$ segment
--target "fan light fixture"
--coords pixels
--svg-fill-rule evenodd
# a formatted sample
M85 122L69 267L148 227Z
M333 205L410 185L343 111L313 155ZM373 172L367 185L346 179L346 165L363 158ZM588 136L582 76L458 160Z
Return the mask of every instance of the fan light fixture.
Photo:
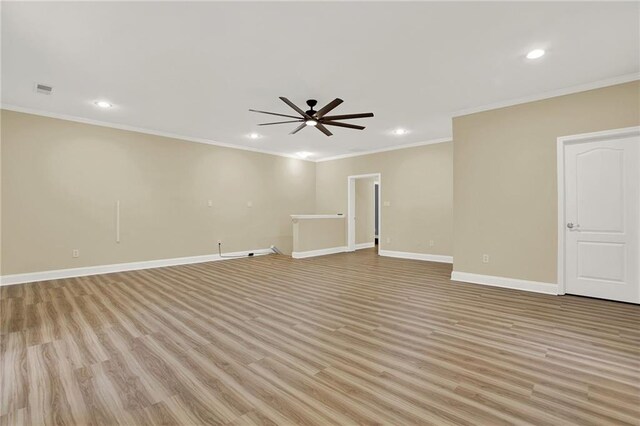
M332 115L327 114L334 109L344 101L340 98L336 98L317 111L313 108L317 105L317 100L309 99L306 102L310 110L304 111L288 99L284 97L279 98L299 115L285 114L251 109L248 111L264 114L287 118L290 120L258 124L261 126L275 125L293 123L298 123L298 127L289 133L295 134L306 127L314 127L323 133L327 136L332 136L333 133L325 126L336 126L350 129L363 130L365 126L342 122L344 120L373 117L374 113L363 113Z
M260 135L257 133L252 133L248 136L252 139L256 139L260 138Z
M537 59L545 55L545 50L541 49L534 49L527 53L526 57L529 59Z
M407 130L402 128L397 128L399 129L396 129L392 132L396 135L404 135L409 132Z
M96 105L101 108L111 108L112 106L112 104L106 101L102 100L100 101L95 102L95 106Z

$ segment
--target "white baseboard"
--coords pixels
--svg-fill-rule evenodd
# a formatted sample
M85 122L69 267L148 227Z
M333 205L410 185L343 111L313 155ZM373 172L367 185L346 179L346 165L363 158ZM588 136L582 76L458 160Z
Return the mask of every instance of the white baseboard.
M451 275L451 280L455 281L499 287L526 291L547 294L558 295L558 285L553 283L538 282L504 277L483 275L465 272L453 271Z
M355 248L356 250L363 249L371 248L375 247L375 242L366 242L368 243L364 243L356 244Z
M44 271L39 272L18 274L0 276L0 286L32 282L85 276L128 271L182 265L224 260L228 259L217 254L207 255L155 260L125 263L84 267L68 269ZM223 256L248 256L249 253L254 253L255 256L269 254L273 253L272 249L269 248L229 253L223 253Z
M297 259L302 259L304 258L320 256L345 252L347 251L347 246L342 246L340 247L335 247L308 251L296 252L292 252L292 258Z
M417 253L396 251L384 250L379 250L379 255L389 257L399 258L406 259L427 261L445 263L453 263L453 256L440 255Z

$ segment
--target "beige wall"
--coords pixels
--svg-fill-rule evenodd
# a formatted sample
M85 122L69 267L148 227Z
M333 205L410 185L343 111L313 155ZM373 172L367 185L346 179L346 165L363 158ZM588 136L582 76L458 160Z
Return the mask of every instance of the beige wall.
M318 213L347 213L347 176L381 172L381 199L382 207L380 248L387 250L444 255L452 255L452 242L453 146L452 142L446 142L417 147L317 163L316 168L316 209ZM385 201L389 202L390 206L384 206Z
M355 231L356 244L373 243L375 231L374 186L375 178L363 178L355 180L355 216L356 220L355 223L356 233Z
M346 246L346 226L344 218L332 218L328 219L311 219L293 220L293 252L302 252Z
M557 282L557 202L556 139L562 136L640 125L640 81L629 83L458 117L453 120L454 150L454 270L458 271L552 283ZM490 254L490 263L482 263L482 254Z
M2 110L1 149L2 198L0 211L2 224L2 275L58 269L209 254L217 252L216 239L223 239L225 252L264 248L274 244L286 252L293 250L293 228L289 214L346 213L347 207L347 176L381 172L381 249L388 250L454 256L454 269L458 271L547 282L556 282L556 138L560 136L640 125L640 82L635 82L454 118L454 142L449 142L315 163L13 112ZM121 200L121 244L115 242L115 200ZM300 250L314 250L316 245L303 243ZM80 249L80 258L71 258L71 250ZM491 257L488 265L481 262L485 253Z
M13 112L4 110L2 114L1 144L2 202L2 275L217 253L217 239L223 239L225 252L265 248L273 244L290 253L292 246L291 214L314 213L315 165L311 162L202 144ZM121 200L121 244L115 242L115 200ZM80 249L80 258L71 258L72 249ZM207 200L212 200L213 206L207 207ZM250 200L254 207L246 207Z

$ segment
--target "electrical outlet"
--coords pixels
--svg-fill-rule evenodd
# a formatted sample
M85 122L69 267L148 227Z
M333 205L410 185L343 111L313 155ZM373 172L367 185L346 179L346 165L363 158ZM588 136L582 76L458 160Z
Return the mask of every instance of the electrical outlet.
M482 258L482 262L485 263L489 263L489 255L487 254L483 254Z
M432 246L430 247L434 246L434 240L429 240L429 246Z
M387 243L391 243L391 238L389 237L387 237L386 241Z
M81 255L80 254L78 249L73 249L72 252L72 256L73 258L77 258Z

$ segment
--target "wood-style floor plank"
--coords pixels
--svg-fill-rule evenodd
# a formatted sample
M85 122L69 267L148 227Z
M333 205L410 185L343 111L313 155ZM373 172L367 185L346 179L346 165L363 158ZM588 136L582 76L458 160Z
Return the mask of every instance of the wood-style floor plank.
M556 297L449 281L451 265L378 257L372 249L355 252L301 260L276 255L0 287L0 425L80 424L167 425L216 424L245 425L305 424L559 425L640 425L640 306L571 296Z

